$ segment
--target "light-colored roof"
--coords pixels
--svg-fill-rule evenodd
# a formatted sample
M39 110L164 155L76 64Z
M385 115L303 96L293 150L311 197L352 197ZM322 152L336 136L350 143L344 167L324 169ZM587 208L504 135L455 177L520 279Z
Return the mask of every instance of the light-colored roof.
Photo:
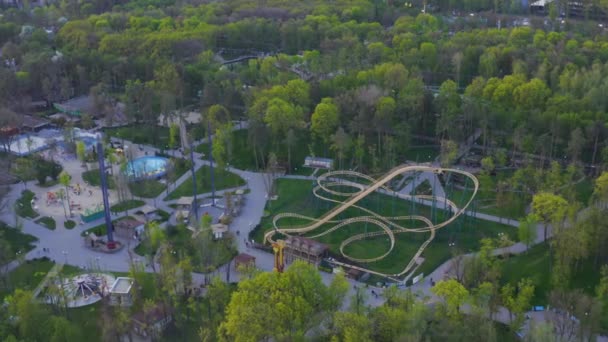
M146 204L138 210L138 212L142 212L145 215L152 213L158 210L158 208L156 208L150 205Z
M212 224L211 226L213 233L223 233L228 231L228 226L224 224L219 224L219 223L217 224Z
M176 203L176 204L181 205L192 205L193 199L193 197L191 196L185 196L180 198L179 198Z
M555 0L540 0L535 2L534 2L529 6L538 7L543 7L547 5L548 4L552 3Z
M113 293L126 294L130 292L133 282L133 278L123 277L118 277L113 284L110 290L110 293Z
M177 217L182 216L182 218L188 218L190 214L190 212L186 210L177 210L175 216Z

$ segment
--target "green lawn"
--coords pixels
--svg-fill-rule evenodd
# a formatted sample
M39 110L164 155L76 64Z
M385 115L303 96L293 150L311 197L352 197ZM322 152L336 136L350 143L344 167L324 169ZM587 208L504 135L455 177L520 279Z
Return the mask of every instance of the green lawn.
M167 149L169 141L169 129L166 127L142 124L135 125L113 128L109 128L104 130L107 135L115 138L128 140L136 144L143 144L150 145L162 149Z
M526 209L532 199L531 195L523 193L507 192L503 195L502 202L497 206L496 182L508 179L513 173L513 171L498 172L496 176L486 177L480 176L478 179L480 183L480 187L469 209L477 212L513 219L520 219L526 215ZM469 180L464 184L456 184L452 182L444 186L447 196L458 205L461 206L467 202L472 194L472 189L473 185Z
M141 200L125 200L125 201L115 204L111 206L111 211L115 213L117 213L136 208L143 206L145 202Z
M52 217L44 216L35 221L37 223L51 230L55 230L56 228L56 221Z
M135 196L145 198L154 198L158 196L166 189L166 185L158 181L153 179L143 180L129 183L129 188L132 195Z
M535 294L531 304L536 305L546 305L548 296L551 289L551 274L550 269L551 259L548 243L543 243L532 247L526 253L511 257L503 262L502 269L502 282L516 284L520 279L527 278L531 279L535 286ZM567 286L572 289L576 288L581 289L586 293L593 296L596 286L599 282L599 268L594 265L593 258L589 258L581 263L579 268L572 274L571 283Z
M171 183L175 182L176 181L185 173L190 171L192 163L189 159L175 158L171 158L171 162L173 166L173 169L171 173L169 173L167 181Z
M216 190L218 190L240 186L245 184L245 181L237 175L222 169L214 168L215 186ZM196 176L197 190L198 194L206 193L211 191L210 170L209 166L203 166L196 171ZM192 178L189 178L169 194L164 200L170 200L177 199L184 196L193 196L193 183Z
M76 226L76 222L72 220L68 220L64 222L64 227L67 229L72 229Z
M427 274L445 261L451 258L452 252L448 246L449 242L455 242L457 247L465 252L479 250L479 240L485 237L497 237L499 232L507 234L516 241L516 229L512 227L469 217L463 217L446 227L437 231L434 239L422 255L426 259L417 271ZM277 182L278 200L267 203L267 209L271 215L263 219L261 225L262 229L256 229L251 237L257 241L262 241L264 232L272 228L272 216L285 212L291 212L313 217L318 217L331 209L334 205L314 198L311 192L315 182L280 178ZM433 222L441 222L446 213L438 208L434 211L429 207L381 194L373 194L359 202L359 205L387 217L410 215L412 212L429 218L434 216ZM384 260L360 265L384 273L397 273L401 271L423 242L430 237L429 233L402 233L396 235L395 249ZM342 241L355 234L380 230L372 224L354 223L316 239L327 244L334 255L339 257L339 246ZM345 252L353 257L368 258L384 254L389 245L388 239L385 235L356 242L346 247ZM349 208L336 219L345 219L350 217L366 215L357 208ZM287 218L278 222L283 227L307 223L305 220ZM420 221L408 220L399 222L403 227L423 227ZM306 235L312 236L333 226L329 223Z
M489 214L512 219L519 219L526 216L526 210L532 199L532 195L519 192L505 192L504 197L501 204L497 205L497 195L495 189L496 182L506 180L513 175L513 171L500 171L497 175L490 178L479 177L480 184L480 188L473 203L471 210L475 210L482 213ZM593 191L593 180L585 179L577 183L565 187L558 192L561 195L568 200L577 201L587 205ZM444 187L448 195L456 204L461 205L465 203L472 193L470 182L466 184L467 190L462 189L462 183L460 187L450 184Z
M28 190L24 190L21 197L16 201L15 206L15 210L18 215L25 218L36 218L40 215L32 208L31 201L35 195L32 191Z
M12 228L0 221L0 234L9 244L13 252L22 251L20 252L26 253L34 248L33 242L39 241L38 239L31 235L22 233L21 231L15 228Z
M101 177L99 169L92 169L94 170L89 170L82 173L82 176L83 180L92 186L101 186L101 181L100 177ZM115 189L116 187L114 180L110 175L107 179L108 183L108 187L111 189Z
M46 258L41 259L31 260L26 261L20 266L10 272L8 277L9 281L9 285L5 286L0 283L0 299L3 299L7 295L13 292L14 288L20 288L26 290L34 290L52 267L54 263Z

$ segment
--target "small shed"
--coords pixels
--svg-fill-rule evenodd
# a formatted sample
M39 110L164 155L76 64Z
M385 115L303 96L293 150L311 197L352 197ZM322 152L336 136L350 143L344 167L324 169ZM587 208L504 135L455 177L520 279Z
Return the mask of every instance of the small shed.
M256 258L253 256L245 253L241 253L234 258L235 266L237 269L241 266L246 266L244 267L251 266L255 266L255 264Z
M217 224L212 224L211 227L213 233L214 239L222 239L227 231L228 233L228 226L224 224L219 223Z
M185 197L180 197L176 202L176 209L179 210L185 210L189 211L192 209L194 200L192 196L183 196Z
M48 120L30 115L24 115L21 117L22 123L21 122L22 131L37 132L43 129L49 127L50 123Z
M114 223L114 228L116 235L124 238L128 238L139 237L144 231L144 227L145 223L137 220L131 219L124 219Z
M133 283L133 279L126 277L118 277L112 285L110 289L110 304L120 306L132 306L133 302L132 294L131 294Z
M304 166L306 167L315 168L328 169L332 169L333 167L333 159L316 157L315 157L310 156L305 158L305 161Z

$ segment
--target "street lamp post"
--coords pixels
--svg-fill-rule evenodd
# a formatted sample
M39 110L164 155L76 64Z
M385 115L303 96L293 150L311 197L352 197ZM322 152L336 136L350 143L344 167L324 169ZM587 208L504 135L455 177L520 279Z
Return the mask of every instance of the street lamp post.
M210 120L208 118L207 122L208 140L208 152L209 156L208 156L210 167L210 178L211 182L212 198L212 206L215 206L215 190L214 175L214 171L212 153L212 144Z

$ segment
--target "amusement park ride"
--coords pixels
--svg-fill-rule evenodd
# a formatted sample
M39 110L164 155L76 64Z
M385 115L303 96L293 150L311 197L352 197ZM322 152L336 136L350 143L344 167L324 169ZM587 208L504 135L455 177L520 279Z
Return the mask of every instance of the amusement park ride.
M274 266L273 271L276 272L282 273L284 270L284 250L285 244L283 240L276 240L278 241L272 243L272 246L274 254Z
M375 262L383 259L389 255L395 247L395 234L406 233L425 233L430 232L430 237L424 241L412 258L400 272L390 274L379 272L352 264L334 261L337 266L346 267L373 274L397 281L406 274L414 271L417 261L425 249L435 237L436 230L446 227L462 215L472 202L479 188L479 182L473 174L462 170L436 167L424 165L402 165L393 169L377 180L363 174L352 171L338 171L328 172L318 177L312 194L317 198L325 201L337 203L334 208L319 218L310 217L295 213L281 213L274 216L273 221L274 229L267 232L263 239L271 243L275 254L275 271L282 272L284 268L284 257L283 252L284 244L282 240L273 240L274 234L280 234L286 236L307 234L327 224L334 225L315 235L306 235L311 239L317 238L354 223L362 222L378 226L381 230L354 235L341 242L340 249L341 256L351 262L359 264ZM398 193L388 187L392 180L407 173L419 173L428 172L438 174L447 173L458 174L472 181L474 187L468 201L460 208L452 201L446 197L439 197L435 195L423 195ZM415 214L404 216L388 217L380 215L369 209L360 205L360 201L375 192L385 193L413 203L419 203L434 207L439 201L450 214L444 221L436 223L424 216ZM354 242L382 235L387 235L391 245L384 254L373 258L356 258L344 252L346 246ZM281 227L279 221L285 218L294 218L312 221L310 224L301 226ZM366 214L362 216L357 216L344 219L338 219L338 215L350 208L355 208ZM417 221L422 223L423 227L405 227L401 221ZM355 188L355 192L345 192L334 189L343 186ZM364 182L355 182L345 177L359 178ZM338 197L347 198L339 201Z

